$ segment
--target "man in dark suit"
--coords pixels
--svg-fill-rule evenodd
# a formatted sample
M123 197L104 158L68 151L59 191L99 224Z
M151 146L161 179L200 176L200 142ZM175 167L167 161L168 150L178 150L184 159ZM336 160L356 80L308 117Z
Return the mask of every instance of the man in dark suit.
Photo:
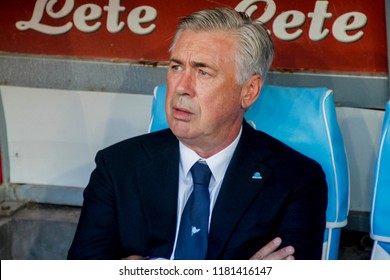
M95 158L97 166L84 193L84 202L76 234L68 255L68 259L140 259L151 257L170 259L320 259L325 225L325 214L327 202L327 188L324 174L319 164L293 150L277 140L249 126L243 118L244 114L256 100L273 57L273 43L265 28L260 23L252 21L245 15L223 7L197 12L181 20L171 47L171 57L167 80L166 112L169 129L129 139L100 151ZM208 173L207 183L198 183L193 169L199 163ZM206 185L207 203L205 207L204 193L201 203L196 190L201 184ZM205 208L208 217L201 217L206 229L196 224L194 216L201 216ZM187 237L184 233L188 218L191 232Z

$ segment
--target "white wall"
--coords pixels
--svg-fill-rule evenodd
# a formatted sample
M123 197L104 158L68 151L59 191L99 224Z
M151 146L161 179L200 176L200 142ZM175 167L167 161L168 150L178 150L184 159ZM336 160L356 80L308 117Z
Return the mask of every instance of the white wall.
M90 173L94 167L94 156L99 149L124 139L147 132L151 108L152 96L133 94L125 94L45 89L1 86L0 88L6 124L10 175L10 182L15 183L24 183L46 185L78 187L84 187L88 181Z

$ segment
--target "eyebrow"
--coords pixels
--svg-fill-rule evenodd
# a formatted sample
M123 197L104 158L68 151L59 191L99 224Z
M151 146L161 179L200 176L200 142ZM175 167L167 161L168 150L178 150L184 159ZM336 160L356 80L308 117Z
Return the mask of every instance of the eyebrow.
M191 61L190 63L191 65L192 66L196 68L208 68L214 70L216 70L213 67L206 63L202 62ZM182 61L178 59L172 58L171 60L170 58L170 63L176 63L182 65L183 63Z
M197 68L207 68L214 69L211 66L206 63L193 61L189 63L191 64L191 65Z
M172 58L173 59L170 59L169 63L183 64L182 63L180 60Z

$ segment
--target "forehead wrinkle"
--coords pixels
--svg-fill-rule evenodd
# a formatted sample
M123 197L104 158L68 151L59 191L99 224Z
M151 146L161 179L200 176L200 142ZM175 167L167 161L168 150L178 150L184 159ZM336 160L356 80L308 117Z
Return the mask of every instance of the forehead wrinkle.
M236 48L236 42L231 40L230 37L226 37L226 31L195 32L191 30L185 30L181 35L171 53L171 62L180 64L181 65L187 64L194 68L202 68L206 67L209 69L216 71L220 68L221 61L230 60L235 67L235 56L234 52L232 53L233 57L221 57L218 48L219 45L229 45L231 50ZM215 39L217 43L214 47L210 45L208 37L204 38L198 38L194 41L193 37L203 33L204 34L216 35ZM214 56L210 55L210 49L216 52ZM194 36L189 37L183 35L194 33Z

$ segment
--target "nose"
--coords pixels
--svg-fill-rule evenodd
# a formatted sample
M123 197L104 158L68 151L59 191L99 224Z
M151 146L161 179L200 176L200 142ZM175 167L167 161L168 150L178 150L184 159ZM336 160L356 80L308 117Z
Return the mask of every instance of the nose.
M176 86L176 91L178 94L185 95L193 96L194 95L195 81L192 71L188 70L189 71L183 71L182 76L181 74L178 78Z

